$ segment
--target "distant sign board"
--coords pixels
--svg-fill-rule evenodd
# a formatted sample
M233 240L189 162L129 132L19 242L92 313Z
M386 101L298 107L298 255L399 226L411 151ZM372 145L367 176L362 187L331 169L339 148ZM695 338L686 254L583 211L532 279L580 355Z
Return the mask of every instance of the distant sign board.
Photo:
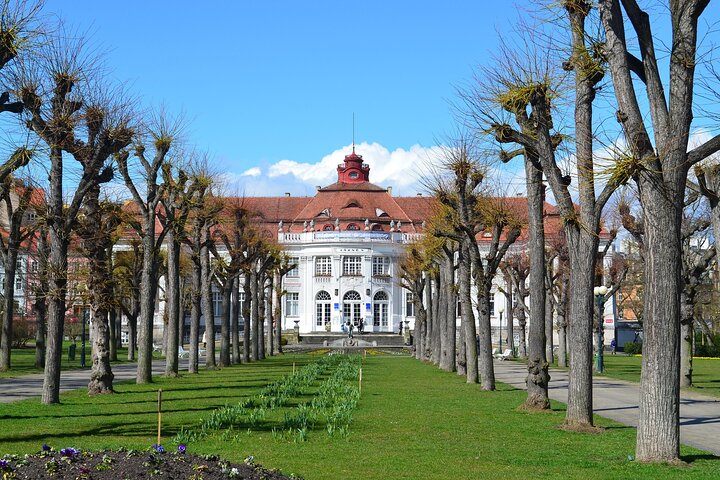
M348 231L323 231L323 232L314 232L314 238L320 240L320 239L327 240L331 239L354 238L358 238L376 240L390 240L392 235L388 232Z

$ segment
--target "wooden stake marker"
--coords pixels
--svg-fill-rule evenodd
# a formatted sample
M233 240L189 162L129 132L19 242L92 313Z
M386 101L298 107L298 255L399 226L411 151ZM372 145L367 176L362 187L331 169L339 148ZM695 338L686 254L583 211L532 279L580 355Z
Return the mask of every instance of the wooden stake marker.
M162 389L159 389L158 392L157 408L158 418L157 441L157 445L161 445L161 436L162 414Z
M360 368L359 371L359 391L361 394L362 388L362 368Z

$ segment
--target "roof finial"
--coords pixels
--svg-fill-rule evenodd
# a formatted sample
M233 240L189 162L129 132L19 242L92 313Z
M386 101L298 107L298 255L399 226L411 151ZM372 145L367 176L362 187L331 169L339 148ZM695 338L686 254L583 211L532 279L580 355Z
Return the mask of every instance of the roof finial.
M355 152L355 143L354 139L355 129L355 116L353 111L352 118L352 149L353 155Z

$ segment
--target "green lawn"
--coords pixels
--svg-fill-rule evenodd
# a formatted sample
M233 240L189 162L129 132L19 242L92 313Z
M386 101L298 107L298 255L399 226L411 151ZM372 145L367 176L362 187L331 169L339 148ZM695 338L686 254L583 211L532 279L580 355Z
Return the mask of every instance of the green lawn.
M11 370L2 372L0 370L0 378L11 378L23 375L43 372L43 370L35 368L35 348L31 344L28 348L13 349L11 353ZM81 342L76 342L76 354L74 360L69 360L68 355L68 348L73 342L69 341L65 341L63 346L62 365L63 370L77 369L81 368L80 363ZM127 347L118 349L118 363L127 363ZM91 348L90 342L86 342L86 369L92 365ZM159 358L158 354L153 355Z
M720 358L695 358L693 361L693 386L689 390L708 395L720 397ZM629 381L640 382L640 375L642 356L612 355L606 354L604 358L605 370L604 374L610 377Z
M526 393L501 385L498 392L482 392L477 385L467 385L462 378L406 357L367 356L364 362L362 394L347 436L329 438L323 429L311 430L305 443L275 439L267 428L256 431L243 430L232 436L216 434L187 445L190 452L217 453L230 460L241 461L250 454L262 464L313 479L436 479L621 478L644 479L669 478L717 479L720 459L686 447L682 450L687 466L644 465L627 460L634 452L635 429L597 418L598 423L608 428L601 434L568 433L558 428L564 420L563 404L553 403L554 412L534 415L517 410ZM155 442L157 388L163 388L164 410L164 445L183 426L194 426L217 408L236 403L257 394L265 385L291 372L295 361L298 367L318 357L285 354L259 363L222 369L174 379L157 378L154 385L118 384L116 395L88 398L84 390L62 395L62 405L42 406L36 400L1 405L0 412L3 428L0 434L0 452L27 453L38 451L44 441L57 448L69 446L91 449L117 447L146 448Z

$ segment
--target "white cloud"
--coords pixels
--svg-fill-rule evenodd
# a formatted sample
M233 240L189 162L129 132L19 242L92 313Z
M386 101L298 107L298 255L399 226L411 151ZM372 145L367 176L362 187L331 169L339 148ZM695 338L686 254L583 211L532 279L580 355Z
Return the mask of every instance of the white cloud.
M275 196L288 192L294 195L314 195L316 186L324 186L337 182L337 167L352 150L352 144L339 148L326 155L316 163L304 163L289 159L283 159L271 165L263 171L258 167L251 168L241 175L229 173L223 175L223 180L230 189L241 190L247 195ZM423 175L432 170L432 166L437 164L441 148L436 146L428 147L413 145L409 149L399 148L391 151L378 143L362 143L355 146L355 150L370 167L370 182L384 187L392 186L394 195L412 195L425 190L422 183Z
M254 167L247 170L243 173L242 172L241 176L245 176L256 177L260 176L262 173L261 169L258 167Z

